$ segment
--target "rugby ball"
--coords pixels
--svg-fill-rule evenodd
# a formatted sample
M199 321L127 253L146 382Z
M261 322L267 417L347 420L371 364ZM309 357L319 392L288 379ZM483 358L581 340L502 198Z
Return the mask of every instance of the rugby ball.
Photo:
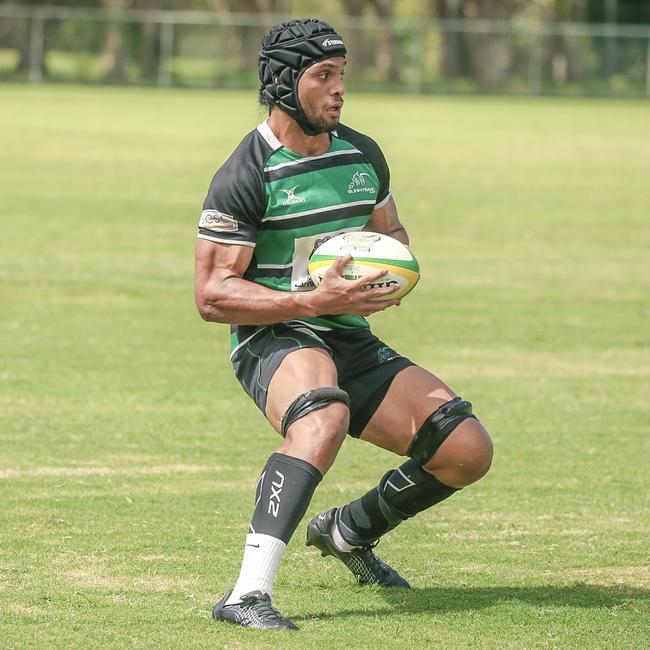
M381 269L387 269L388 273L376 281L363 286L367 289L399 285L400 289L386 296L372 298L375 302L402 298L414 288L419 279L419 266L415 257L409 249L399 241L387 235L365 231L359 231L339 234L324 242L312 253L308 266L310 277L317 287L325 274L338 258L351 254L353 258L345 267L343 275L346 279L355 280Z

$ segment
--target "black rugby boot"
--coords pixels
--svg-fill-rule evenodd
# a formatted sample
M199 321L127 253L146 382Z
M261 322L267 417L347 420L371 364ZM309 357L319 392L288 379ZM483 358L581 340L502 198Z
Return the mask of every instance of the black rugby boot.
M314 546L320 550L323 557L330 555L342 561L355 577L360 585L369 585L376 584L384 587L401 588L410 588L409 583L392 568L375 555L372 551L377 542L346 552L339 550L334 543L331 534L331 527L335 519L336 507L312 519L307 528L307 546Z
M224 605L232 592L230 589L214 607L212 611L212 617L218 621L224 621L250 628L284 630L295 630L299 629L293 622L283 616L272 606L270 596L260 591L254 591L242 596L241 602L228 605Z

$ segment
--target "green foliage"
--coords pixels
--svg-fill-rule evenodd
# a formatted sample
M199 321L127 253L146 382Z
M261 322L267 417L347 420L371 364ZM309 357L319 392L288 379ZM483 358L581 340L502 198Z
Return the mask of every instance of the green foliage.
M142 0L84 0L76 13L56 14L57 7L47 7L30 14L6 12L0 25L0 48L13 51L11 68L0 67L0 77L17 81L25 78L75 82L156 83L167 85L230 87L255 87L257 57L261 40L274 22L294 16L317 15L333 22L347 41L351 75L355 88L375 91L528 93L602 94L639 97L648 95L647 62L648 37L643 30L625 25L604 37L599 26L565 24L572 22L602 22L604 16L576 0L546 0L535 2L476 0L450 0L394 2L382 0L359 0L323 6L313 2L272 0L195 0L191 2ZM648 10L618 0L619 13L608 15L611 22L644 23ZM52 64L52 57L66 60L63 66ZM171 13L181 9L195 9L190 18L186 12ZM97 54L97 65L88 63Z
M0 76L6 75L16 69L19 61L18 53L14 50L10 49L0 49Z
M650 568L648 564L648 380L650 373L648 282L650 130L646 105L639 102L347 96L345 122L376 137L391 163L393 191L422 268L422 281L402 305L372 318L375 331L469 399L496 441L495 467L483 481L395 530L377 549L415 585L409 594L356 588L343 568L303 547L302 528L291 543L276 586L276 605L302 627L300 634L280 637L214 624L209 607L236 578L258 471L278 440L237 384L228 365L228 328L200 321L192 297L193 247L198 214L211 174L261 117L253 92L241 93L4 85L0 104L3 219L0 258L0 485L0 624L3 647L66 648L424 648L646 648L650 632ZM307 516L357 496L397 462L386 452L350 439L316 494Z

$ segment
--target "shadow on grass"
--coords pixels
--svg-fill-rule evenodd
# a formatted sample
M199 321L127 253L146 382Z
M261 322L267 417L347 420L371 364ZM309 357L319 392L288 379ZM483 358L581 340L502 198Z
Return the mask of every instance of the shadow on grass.
M380 596L399 613L410 613L447 614L481 609L509 603L523 604L537 608L560 607L585 608L612 608L625 604L631 604L643 607L650 612L650 590L625 587L610 587L578 583L570 586L493 587L428 588L407 590L389 589L374 592ZM351 610L343 608L337 612L315 612L309 615L299 616L291 616L293 620L338 618L352 616L374 616L387 613L384 607L377 609Z

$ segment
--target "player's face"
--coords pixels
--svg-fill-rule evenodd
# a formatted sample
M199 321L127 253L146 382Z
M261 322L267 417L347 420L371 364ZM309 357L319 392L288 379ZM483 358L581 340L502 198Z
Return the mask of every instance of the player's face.
M300 78L298 85L298 96L305 115L313 128L322 133L335 129L339 122L345 91L343 80L345 66L346 62L344 57L334 57L316 63L307 69Z

